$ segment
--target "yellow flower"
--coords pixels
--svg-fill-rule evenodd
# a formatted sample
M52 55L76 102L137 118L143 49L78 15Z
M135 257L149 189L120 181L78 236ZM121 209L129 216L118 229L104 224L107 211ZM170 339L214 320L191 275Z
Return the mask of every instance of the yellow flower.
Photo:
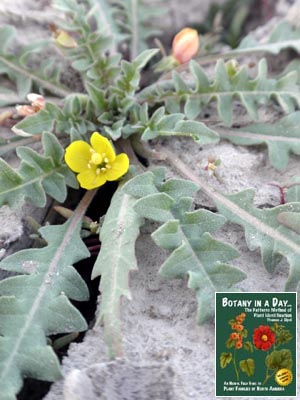
M178 32L175 36L172 43L172 54L176 61L180 64L186 63L191 60L193 56L197 54L199 47L199 39L198 32L194 29L189 28L185 28Z
M66 149L65 160L70 169L77 173L78 173L77 178L80 184L80 186L86 189L93 189L102 186L107 181L113 181L118 179L128 171L129 165L129 161L128 157L124 152L116 156L115 152L109 140L101 135L97 132L94 132L90 138L91 145L81 140L72 142Z

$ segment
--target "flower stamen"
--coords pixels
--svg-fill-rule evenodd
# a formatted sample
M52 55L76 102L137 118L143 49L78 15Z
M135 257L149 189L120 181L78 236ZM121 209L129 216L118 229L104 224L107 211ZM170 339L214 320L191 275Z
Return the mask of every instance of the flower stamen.
M102 163L103 159L101 155L99 153L95 152L93 152L91 156L91 158L90 162L94 164L94 165L98 165Z

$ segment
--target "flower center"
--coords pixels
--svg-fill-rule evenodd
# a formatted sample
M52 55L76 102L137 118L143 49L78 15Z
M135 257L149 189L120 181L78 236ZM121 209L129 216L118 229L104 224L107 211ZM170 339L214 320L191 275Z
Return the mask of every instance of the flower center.
M91 163L95 165L98 165L102 163L102 157L99 153L95 152L93 152L91 156L90 164Z
M111 165L109 164L109 160L105 153L97 153L94 149L90 149L91 153L91 158L88 164L88 168L92 168L92 165L96 166L96 173L98 176L101 172L105 172L106 170L111 168Z
M268 336L265 334L264 333L261 337L261 340L265 342L268 341Z

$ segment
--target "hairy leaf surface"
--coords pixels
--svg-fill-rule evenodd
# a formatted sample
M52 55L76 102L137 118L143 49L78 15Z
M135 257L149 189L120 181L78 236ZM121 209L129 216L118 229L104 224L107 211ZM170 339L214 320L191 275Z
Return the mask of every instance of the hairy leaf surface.
M293 291L298 289L300 278L300 266L299 262L300 250L300 237L295 231L280 223L277 216L285 212L300 213L300 202L295 202L289 203L272 208L262 209L257 208L253 205L253 201L255 193L253 190L246 190L236 194L227 196L217 192L207 184L208 183L194 174L195 173L179 159L174 162L174 155L167 150L163 150L168 162L172 165L182 174L189 177L200 189L214 201L220 213L226 217L231 222L236 223L244 227L246 240L249 249L253 250L257 248L261 249L262 262L268 271L273 272L284 255L290 264L290 272L285 286L286 290Z
M79 301L87 300L89 296L87 286L80 276L72 266L72 264L90 255L80 236L82 219L89 202L93 195L91 191L85 203L81 202L73 215L65 224L57 226L46 226L40 229L40 233L47 243L46 248L22 250L8 257L0 263L0 268L5 270L19 273L20 275L5 279L0 282L0 387L1 399L10 400L15 400L22 383L24 377L53 381L61 378L61 374L58 360L53 350L47 343L47 335L85 330L87 326L85 321L79 312L70 302L68 298Z
M19 205L25 200L29 201L40 208L46 205L46 193L61 202L65 200L67 193L66 185L73 187L79 187L73 174L70 170L63 162L64 151L57 139L53 134L45 132L42 137L42 142L44 150L44 155L40 154L30 148L21 146L17 148L17 154L21 161L19 168L15 170L11 167L4 160L0 158L0 205L7 204L11 206L15 206Z
M128 285L128 276L130 271L137 269L137 263L135 253L135 243L142 220L133 209L135 199L125 193L121 185L114 195L112 199L110 207L104 219L103 225L100 232L101 249L94 266L92 274L92 278L101 275L100 286L101 297L99 315L96 322L104 321L105 339L109 349L109 353L110 357L114 358L122 355L121 331L120 308L120 301L122 296L132 299Z
M300 155L300 133L299 129L300 123L300 112L296 111L278 121L273 124L262 124L262 123L250 125L245 128L233 129L219 129L218 131L221 137L229 140L233 143L239 145L256 145L264 143L267 144L268 148L269 158L272 165L279 170L281 170L287 167L290 153Z
M41 51L50 45L50 42L46 40L23 47L17 54L15 50L12 50L12 45L15 40L17 32L12 26L4 26L0 28L0 41L1 45L0 52L0 74L7 74L16 85L16 90L19 96L23 99L30 91L31 93L33 83L37 84L41 87L60 97L64 97L69 94L69 90L60 82L60 71L59 62L55 65L48 60L45 62L41 62L39 67L32 68L31 62L31 58L34 53ZM8 97L7 105L12 101Z
M229 70L223 60L219 60L216 65L214 79L209 78L205 71L193 60L190 63L190 70L193 76L193 80L184 80L177 72L173 72L173 79L159 82L152 85L144 89L139 95L140 102L148 101L150 103L165 103L169 113L178 113L183 106L187 118L192 119L196 118L207 105L213 101L217 101L217 110L222 121L229 126L232 124L233 112L233 102L238 99L243 105L252 119L258 119L258 111L259 105L268 103L273 99L287 113L294 111L296 107L300 107L300 95L298 83L298 72L292 71L278 79L272 79L267 77L267 64L264 59L259 62L258 72L255 79L250 78L246 67L239 67L234 74L230 69Z
M287 21L281 21L276 27L271 34L267 42L265 43L260 43L254 39L251 34L243 39L238 47L234 50L230 52L233 56L234 55L241 52L244 54L248 53L251 54L254 52L268 52L273 54L277 54L284 49L291 48L300 54L300 29L293 26Z
M143 51L148 48L147 41L150 37L158 36L161 32L156 28L154 28L152 22L153 18L160 16L165 12L162 6L158 5L154 6L145 4L144 0L112 0L112 3L115 7L115 17L124 33L130 38L129 43L130 51L132 60L138 56Z
M96 130L96 125L90 120L94 110L87 96L83 94L76 94L65 97L63 109L59 107L55 104L51 103L46 103L45 109L41 110L35 114L27 117L15 125L12 129L17 135L26 136L40 134L45 131L51 131L59 134L69 134L72 140L82 140L83 137L87 132Z
M134 210L143 217L163 223L151 236L157 245L172 252L160 268L160 275L169 278L184 278L188 275L188 287L195 290L198 302L198 322L201 323L214 314L214 297L215 291L229 290L234 284L245 278L245 274L240 270L225 263L238 256L238 252L232 247L213 238L212 234L225 223L225 219L221 216L203 209L197 210L192 210L192 196L197 190L197 186L191 182L179 179L171 179L164 182L163 177L160 170L158 175L154 172L148 172L137 177L128 182L124 188L127 193L139 198L134 206Z

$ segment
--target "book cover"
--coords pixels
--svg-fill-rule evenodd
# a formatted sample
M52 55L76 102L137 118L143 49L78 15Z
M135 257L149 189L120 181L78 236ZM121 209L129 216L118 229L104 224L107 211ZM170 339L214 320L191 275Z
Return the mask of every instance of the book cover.
M275 396L276 398L287 397L296 397L296 384L297 378L296 365L297 361L296 352L297 335L296 324L297 298L296 293L291 292L277 293L244 293L236 292L232 293L218 292L215 300L216 308L215 321L216 355L216 397L235 397Z

